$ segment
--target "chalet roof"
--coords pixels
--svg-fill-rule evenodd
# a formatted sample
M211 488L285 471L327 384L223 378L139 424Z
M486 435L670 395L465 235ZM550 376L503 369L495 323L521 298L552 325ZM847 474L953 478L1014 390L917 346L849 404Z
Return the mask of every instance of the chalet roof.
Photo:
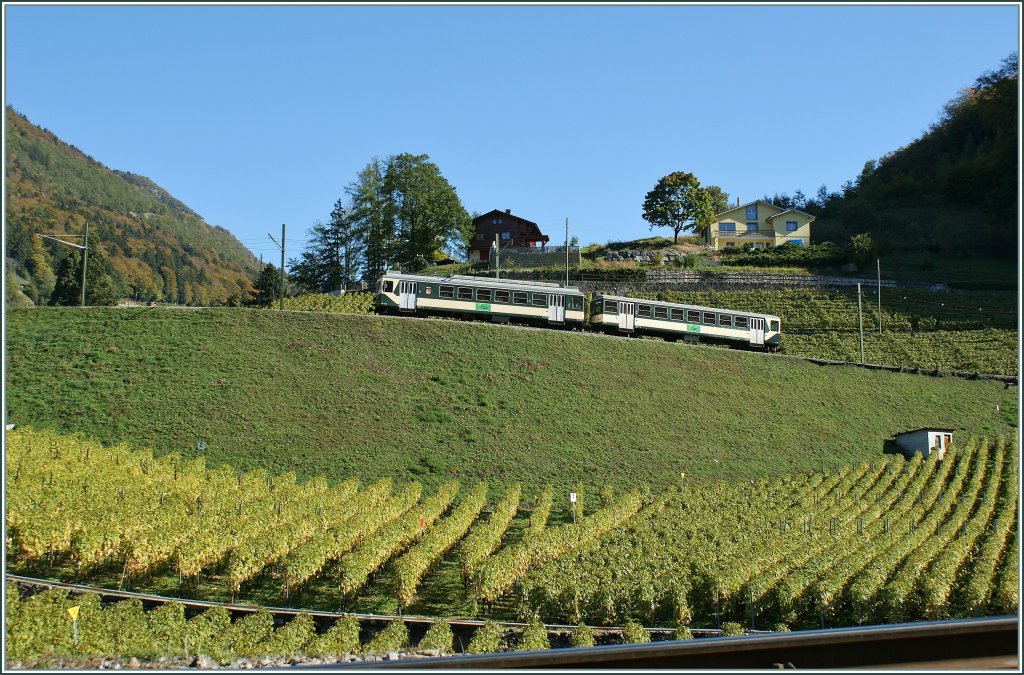
M748 206L754 204L762 204L783 212L782 208L768 202L761 200L755 200L741 205L731 207L713 215L716 219L719 215L724 215L733 211L744 209Z
M474 224L479 220L492 218L496 216L502 217L503 216L510 216L514 217L521 222L527 224L532 225L539 230L539 226L534 222L511 213L497 209L495 209L479 216L473 220Z

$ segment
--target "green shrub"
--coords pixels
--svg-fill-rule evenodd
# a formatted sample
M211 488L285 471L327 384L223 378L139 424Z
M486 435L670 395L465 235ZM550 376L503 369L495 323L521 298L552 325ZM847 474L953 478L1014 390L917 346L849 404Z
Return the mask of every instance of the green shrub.
M365 654L383 654L400 650L409 645L409 632L403 621L392 621L388 626L379 632L372 638L370 642L363 646L361 652Z
M780 622L773 625L772 630L776 632L791 632L789 626L785 623Z
M277 655L289 657L305 653L306 646L316 638L316 624L308 614L297 614L290 622L275 630L265 647L265 654L270 655Z
M673 639L678 640L684 640L693 639L693 635L691 630L689 626L684 624L677 625L677 627L673 635Z
M274 617L268 610L259 610L235 621L227 632L225 639L230 655L238 657L258 657L267 655L266 644L272 636L274 627Z
M315 637L307 649L307 654L311 656L330 656L339 657L352 652L358 652L360 645L359 639L360 625L357 619L351 615L338 620L324 633Z
M184 650L183 639L186 633L187 622L184 612L184 605L178 602L169 602L147 613L147 617L153 652L157 656L169 656L183 654Z
M106 621L106 628L113 638L114 644L113 654L128 657L144 657L152 655L154 651L154 646L150 634L147 616L140 600L134 599L119 602L105 609L103 613Z
M626 643L641 643L650 642L651 638L649 632L645 630L641 624L632 620L628 620L623 629L623 641Z
M222 607L212 607L189 621L186 627L185 636L187 646L185 651L191 655L205 655L219 661L224 660L229 654L226 644L227 632L232 627L230 613Z
M581 622L571 630L569 637L571 646L576 647L591 647L595 645L595 637L593 631Z
M489 620L474 633L474 634L466 650L469 654L492 653L501 651L502 637L502 631L499 625Z
M69 655L74 653L73 632L72 622L66 613L66 608L75 605L68 602L67 591L55 588L44 591L27 598L19 603L19 608L15 620L8 618L7 633L8 638L6 657L11 660L35 659L40 657Z
M447 621L442 618L437 618L428 629L418 646L421 649L437 650L443 654L452 653L454 637L450 626Z
M516 651L522 651L545 650L550 649L550 643L547 631L545 627L538 619L534 619L525 628Z
M739 623L733 622L724 622L720 631L722 636L736 636L745 634L743 627Z

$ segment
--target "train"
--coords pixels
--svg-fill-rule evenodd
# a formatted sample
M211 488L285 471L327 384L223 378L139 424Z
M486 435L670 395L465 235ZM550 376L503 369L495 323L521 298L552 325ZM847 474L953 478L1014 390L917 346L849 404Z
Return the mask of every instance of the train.
M375 311L380 314L431 316L448 316L502 323L513 323L575 330L590 329L614 334L640 336L647 335L695 343L709 342L768 351L778 350L781 339L781 319L776 315L642 299L594 292L589 301L589 320L585 320L587 296L576 287L547 282L452 275L444 277L387 272L378 279L375 290Z

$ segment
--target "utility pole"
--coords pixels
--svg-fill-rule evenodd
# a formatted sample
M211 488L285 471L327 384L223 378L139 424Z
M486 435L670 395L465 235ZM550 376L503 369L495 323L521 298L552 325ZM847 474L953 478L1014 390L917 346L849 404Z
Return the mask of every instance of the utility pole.
M860 351L861 363L865 364L863 340L863 325L862 306L861 283L857 283L858 297L858 308L860 344Z
M285 224L282 224L281 242L279 245L273 236L268 233L268 236L274 244L278 246L281 250L280 291L280 310L284 311L285 274Z
M85 243L83 249L82 289L81 300L81 307L84 308L85 306L87 275L88 231L89 233L89 226L87 221L85 224Z
M494 245L495 249L495 277L496 279L500 277L500 260L499 253L500 249L499 242L499 235L497 232L495 235L495 241Z
M568 222L568 218L566 218L565 223L565 240L566 262L566 288L569 284L569 245Z
M45 239L51 239L72 247L83 250L82 279L81 308L85 307L87 261L88 239L88 224L86 221L85 228L85 244L81 245L65 241L59 237L75 238L79 238L84 235L71 235L65 234L51 235L37 234L35 235Z
M880 274L880 259L876 257L877 275L878 305L878 331L881 335L882 329L881 295Z

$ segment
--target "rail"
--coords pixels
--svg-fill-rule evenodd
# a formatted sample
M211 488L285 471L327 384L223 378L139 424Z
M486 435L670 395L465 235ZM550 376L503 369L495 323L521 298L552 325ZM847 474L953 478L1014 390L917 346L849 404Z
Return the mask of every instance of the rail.
M787 668L810 669L863 668L876 670L897 669L931 670L936 669L1003 669L1019 672L1018 617L1003 617L897 624L800 632L592 647L419 659L413 662L400 661L338 664L330 668L408 669L414 663L416 670L433 668L478 670L503 668L630 669L774 669Z

